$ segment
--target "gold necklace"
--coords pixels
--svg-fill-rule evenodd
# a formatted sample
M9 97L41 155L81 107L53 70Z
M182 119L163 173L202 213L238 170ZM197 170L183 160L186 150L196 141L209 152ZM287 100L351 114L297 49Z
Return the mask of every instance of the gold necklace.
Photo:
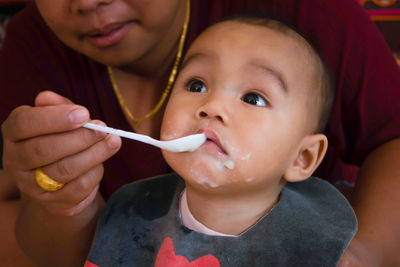
M135 118L126 105L115 81L113 74L112 68L108 65L107 68L108 72L113 89L117 97L119 103L124 112L125 112L135 127L139 128L142 122L157 113L164 103L168 95L175 80L178 68L182 55L183 48L187 33L190 16L190 0L187 0L186 13L183 27L179 42L178 49L172 69L169 76L168 82L164 90L160 99L154 108L148 113L140 119Z

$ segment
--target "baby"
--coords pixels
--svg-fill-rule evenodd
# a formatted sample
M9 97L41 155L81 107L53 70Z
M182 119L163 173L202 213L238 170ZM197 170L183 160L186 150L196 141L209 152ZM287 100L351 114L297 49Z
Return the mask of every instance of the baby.
M163 151L164 158L177 173L134 183L124 187L112 196L100 217L93 245L86 266L205 266L335 266L355 233L357 226L355 214L347 201L333 186L315 177L310 177L323 158L327 148L327 138L322 134L333 98L333 88L330 74L324 62L310 44L291 28L280 22L263 17L239 16L218 23L210 27L197 38L188 51L166 108L160 138L168 140L196 133L204 133L208 140L194 152L176 153Z

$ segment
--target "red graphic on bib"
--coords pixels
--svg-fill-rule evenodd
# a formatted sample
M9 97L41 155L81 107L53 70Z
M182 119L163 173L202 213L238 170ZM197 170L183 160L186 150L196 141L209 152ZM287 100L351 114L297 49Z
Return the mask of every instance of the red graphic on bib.
M101 267L97 265L88 261L86 261L84 267Z
M164 240L156 258L155 267L220 267L220 263L216 257L211 255L206 255L199 258L191 262L185 257L180 255L175 255L174 247L172 239L170 237L166 237Z

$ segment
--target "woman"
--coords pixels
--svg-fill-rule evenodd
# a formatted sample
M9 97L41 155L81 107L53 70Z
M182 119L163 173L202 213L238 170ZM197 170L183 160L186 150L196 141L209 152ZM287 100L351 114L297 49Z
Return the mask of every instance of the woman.
M125 140L122 147L120 138L95 134L79 127L90 118L101 120L113 127L145 134L158 138L165 99L160 96L168 93L168 80L173 78L174 63L179 57L179 41L184 38L185 48L202 29L225 16L240 12L256 10L271 13L293 23L325 56L336 76L337 97L327 131L331 149L317 175L333 181L353 183L357 174L353 166L359 165L361 169L354 192L353 204L359 219L359 231L348 251L355 261L357 255L368 262L384 263L383 259L395 255L396 245L385 247L380 244L397 244L396 237L391 231L400 219L400 215L392 212L388 220L387 210L397 211L391 199L398 197L394 189L398 180L393 174L400 164L394 164L400 141L396 139L400 132L396 106L388 103L398 103L400 79L397 67L382 38L357 3L348 0L334 1L291 0L247 1L192 1L188 12L189 1L169 0L146 1L132 0L64 0L60 1L36 0L37 8L32 4L10 23L0 60L0 78L0 83L7 90L2 90L0 117L4 142L3 175L15 178L22 193L22 207L16 227L18 239L25 252L41 265L63 262L66 266L81 264L86 255L96 217L104 202L117 188L129 181L140 179L170 171L158 150L143 144ZM35 171L67 185L55 192L46 192L35 183ZM51 90L59 94L43 93L35 99L35 107L20 106L31 102L42 90ZM188 24L187 37L183 26ZM381 51L380 57L375 56L376 51ZM74 259L77 250L81 255ZM378 190L374 196L371 190Z

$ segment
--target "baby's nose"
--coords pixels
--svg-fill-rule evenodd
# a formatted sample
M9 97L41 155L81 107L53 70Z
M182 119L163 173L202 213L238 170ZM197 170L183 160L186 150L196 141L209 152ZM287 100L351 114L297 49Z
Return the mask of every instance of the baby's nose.
M208 101L203 105L196 111L196 117L199 119L215 119L225 124L228 123L229 116L228 113L223 104L221 104L221 101L217 101L212 99Z

